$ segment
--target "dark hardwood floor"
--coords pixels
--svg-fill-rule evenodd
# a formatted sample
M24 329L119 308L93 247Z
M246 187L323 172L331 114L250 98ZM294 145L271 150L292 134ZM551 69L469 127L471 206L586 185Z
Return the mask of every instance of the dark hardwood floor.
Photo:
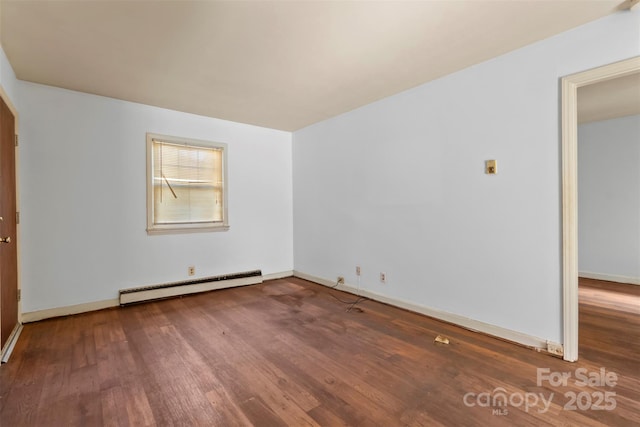
M256 285L26 324L9 363L0 367L0 426L139 426L146 425L267 426L342 425L365 426L542 426L611 426L640 425L640 402L640 287L581 280L580 362L572 363L367 299L350 312L330 294L350 301L354 297L294 277ZM548 380L537 382L537 368L546 368L553 380L563 373L571 374L566 385L554 385ZM575 383L586 373L591 374L591 386ZM439 333L449 338L449 345L433 343ZM597 383L602 367L609 385ZM611 383L613 373L618 377L615 387Z

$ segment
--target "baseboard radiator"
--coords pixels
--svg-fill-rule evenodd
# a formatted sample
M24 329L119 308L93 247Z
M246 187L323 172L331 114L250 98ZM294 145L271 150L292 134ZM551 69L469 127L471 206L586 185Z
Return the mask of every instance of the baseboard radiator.
M202 278L193 280L162 284L126 289L119 290L119 301L121 306L148 301L220 289L262 283L263 281L261 270L250 271L226 275Z

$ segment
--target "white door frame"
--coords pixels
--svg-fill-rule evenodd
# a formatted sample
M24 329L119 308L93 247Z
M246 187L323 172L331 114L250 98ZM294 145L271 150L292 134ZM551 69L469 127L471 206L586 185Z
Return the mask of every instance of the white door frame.
M562 134L562 254L563 280L563 312L564 360L572 362L578 360L578 244L577 221L578 211L577 194L577 89L580 87L640 72L640 56L567 76L562 79L562 114L561 118Z

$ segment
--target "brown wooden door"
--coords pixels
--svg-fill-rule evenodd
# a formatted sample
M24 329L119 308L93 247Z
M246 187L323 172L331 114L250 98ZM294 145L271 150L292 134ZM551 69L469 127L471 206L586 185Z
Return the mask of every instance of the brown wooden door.
M11 111L4 101L0 97L0 216L3 220L0 220L0 316L1 342L0 346L3 350L8 339L18 322L17 275L16 217L16 190L15 137L15 120Z

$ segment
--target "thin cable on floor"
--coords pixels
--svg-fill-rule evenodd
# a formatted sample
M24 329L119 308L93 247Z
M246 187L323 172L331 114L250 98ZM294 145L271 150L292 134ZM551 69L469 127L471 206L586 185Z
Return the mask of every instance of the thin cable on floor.
M357 278L357 287L356 294L358 297L350 306L346 311L349 312L355 307L355 305L364 300L365 298L361 296L360 289L360 275L358 275ZM358 310L362 311L361 309Z
M346 301L330 293L332 297L340 302L349 305L345 312L350 312L356 305L363 301L367 299L367 298L360 295L360 276L358 276L357 283L357 296L359 297L352 301ZM339 285L339 281L336 281L335 285L331 286L330 289L337 289Z

